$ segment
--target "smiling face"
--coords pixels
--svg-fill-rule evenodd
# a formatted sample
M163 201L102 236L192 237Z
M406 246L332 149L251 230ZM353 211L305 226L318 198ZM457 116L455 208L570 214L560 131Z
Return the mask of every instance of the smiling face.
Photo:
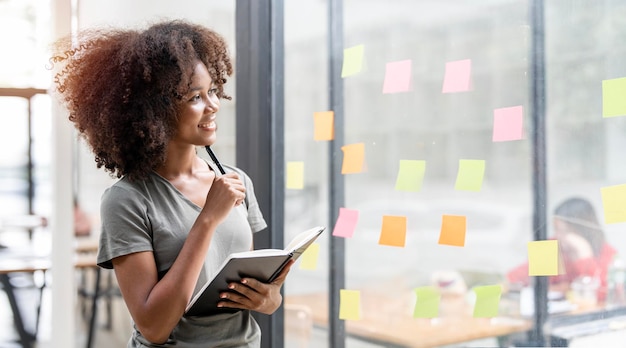
M217 126L216 121L216 115L220 106L220 101L217 95L218 90L214 84L206 67L202 62L198 62L194 70L189 91L184 97L178 113L178 123L176 133L171 140L172 143L187 144L191 144L195 146L202 146L211 145L215 142Z

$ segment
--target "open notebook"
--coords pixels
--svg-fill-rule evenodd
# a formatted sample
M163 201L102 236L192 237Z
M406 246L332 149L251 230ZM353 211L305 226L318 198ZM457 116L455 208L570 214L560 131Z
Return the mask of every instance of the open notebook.
M214 278L207 281L201 289L190 301L185 311L185 316L203 316L220 313L237 311L234 309L217 307L220 292L227 290L228 282L240 281L242 277L251 277L266 283L273 281L290 259L297 260L300 256L317 238L326 228L318 226L298 234L284 249L261 249L230 254L223 263Z

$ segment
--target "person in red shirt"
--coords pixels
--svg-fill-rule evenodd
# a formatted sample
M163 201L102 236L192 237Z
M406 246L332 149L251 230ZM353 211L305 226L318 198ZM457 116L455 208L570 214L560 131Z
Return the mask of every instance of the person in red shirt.
M550 276L550 286L560 289L567 288L575 279L586 276L594 278L598 281L597 300L601 302L605 301L607 290L607 273L613 259L617 252L612 246L607 243L605 235L600 225L592 204L584 198L574 197L566 200L557 206L554 212L554 239L559 241L560 256L562 257L565 273L557 276ZM530 285L530 278L528 274L528 262L516 267L507 273L507 280L513 287L526 286Z

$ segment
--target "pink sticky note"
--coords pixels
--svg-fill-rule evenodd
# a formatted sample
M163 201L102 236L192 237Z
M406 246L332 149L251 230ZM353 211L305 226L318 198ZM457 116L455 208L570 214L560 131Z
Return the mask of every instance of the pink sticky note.
M406 92L410 90L412 61L410 60L405 60L401 61L391 62L386 64L386 70L383 88L383 94L388 94L402 92Z
M443 87L442 89L442 93L452 93L469 91L471 88L471 62L470 58L465 60L453 61L446 63Z
M523 138L523 106L513 106L515 107L500 108L494 110L493 141L497 142L519 140Z
M359 214L358 210L353 210L345 208L340 208L339 215L332 234L334 236L347 238L351 238L354 233L358 219Z

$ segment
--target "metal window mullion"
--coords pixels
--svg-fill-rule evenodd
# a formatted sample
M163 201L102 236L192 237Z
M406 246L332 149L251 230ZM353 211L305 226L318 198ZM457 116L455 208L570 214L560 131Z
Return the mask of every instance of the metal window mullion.
M329 34L329 102L330 110L334 111L334 140L330 142L329 155L330 160L329 173L329 200L329 217L331 224L337 221L339 210L345 203L345 189L344 180L341 170L343 156L341 148L344 144L344 87L341 75L343 56L343 20L343 0L329 0L328 12ZM345 322L339 319L339 290L345 288L345 243L343 238L336 238L330 237L329 263L330 267L329 274L329 346L335 348L345 348Z

